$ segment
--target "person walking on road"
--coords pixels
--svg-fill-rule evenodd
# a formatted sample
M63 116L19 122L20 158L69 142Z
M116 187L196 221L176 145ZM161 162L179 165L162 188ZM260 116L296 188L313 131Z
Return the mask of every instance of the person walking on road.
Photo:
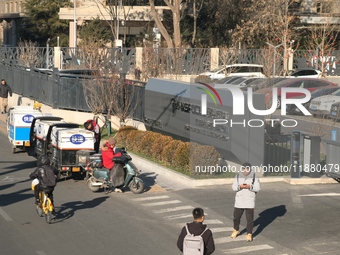
M5 113L7 112L8 102L8 93L12 98L12 91L9 85L7 84L5 79L3 79L1 80L0 91L0 106L1 114Z
M239 235L240 231L239 230L240 220L244 211L246 215L247 225L246 229L247 233L246 237L246 241L252 241L253 239L252 235L253 231L254 221L254 215L255 201L257 192L261 190L259 179L254 175L256 174L252 171L252 167L250 163L244 163L241 168L241 170L235 177L232 186L232 190L236 191L233 220L234 224L234 229L231 235L231 238L235 238Z
M200 236L202 237L203 241L203 243L204 251L197 251L200 253L189 253L192 254L201 254L208 255L212 254L215 250L215 246L213 236L211 230L204 224L203 223L205 217L204 214L204 210L201 208L195 208L192 212L194 220L192 223L185 224L187 225L182 228L182 229L177 242L177 246L182 253L185 255L185 252L186 248L184 242L190 242L190 238L186 240L187 236L195 238L195 237Z

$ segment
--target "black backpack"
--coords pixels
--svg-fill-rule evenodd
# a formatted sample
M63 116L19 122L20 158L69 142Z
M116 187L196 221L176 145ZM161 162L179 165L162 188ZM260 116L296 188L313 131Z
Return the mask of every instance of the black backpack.
M44 170L44 174L42 180L44 186L49 187L55 187L56 185L56 177L54 172L52 168L52 166L42 166L43 170Z

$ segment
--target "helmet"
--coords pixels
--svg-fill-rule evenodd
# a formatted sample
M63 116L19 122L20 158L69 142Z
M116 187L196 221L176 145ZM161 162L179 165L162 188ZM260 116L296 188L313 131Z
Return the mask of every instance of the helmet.
M37 166L40 167L44 165L50 165L50 160L48 156L46 155L42 155L38 158L37 162Z

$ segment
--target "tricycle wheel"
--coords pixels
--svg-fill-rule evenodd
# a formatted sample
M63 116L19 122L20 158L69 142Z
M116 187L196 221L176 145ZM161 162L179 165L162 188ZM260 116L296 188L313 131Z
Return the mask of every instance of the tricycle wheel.
M94 177L92 177L88 179L87 182L88 187L91 191L96 192L100 189L100 186L92 186L92 184L96 182Z
M135 194L137 194L141 193L144 189L144 185L143 181L138 178L134 178L129 185L129 189Z
M41 218L43 215L43 211L40 205L37 205L36 208L37 213Z
M46 221L49 225L51 223L52 217L52 213L50 210L45 216Z

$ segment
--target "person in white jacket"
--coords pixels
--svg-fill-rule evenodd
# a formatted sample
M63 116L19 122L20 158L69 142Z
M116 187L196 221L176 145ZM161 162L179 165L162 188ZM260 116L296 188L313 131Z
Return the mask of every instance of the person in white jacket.
M239 229L240 221L244 211L246 215L247 225L246 229L247 231L246 241L253 241L252 235L254 222L254 213L256 194L261 189L259 179L255 176L255 172L252 171L252 167L250 163L247 162L242 165L241 170L235 177L233 183L232 188L236 193L235 199L233 220L234 224L234 229L232 233L231 238L236 238L240 233Z

